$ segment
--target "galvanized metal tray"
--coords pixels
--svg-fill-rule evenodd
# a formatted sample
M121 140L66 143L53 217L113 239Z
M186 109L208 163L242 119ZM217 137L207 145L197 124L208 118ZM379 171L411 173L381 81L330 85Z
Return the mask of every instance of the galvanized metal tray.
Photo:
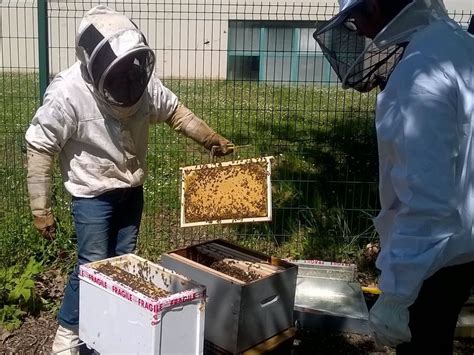
M355 279L356 267L351 264L330 263L313 260L291 261L298 266L298 271L294 311L295 319L302 328L320 328L353 333L369 334L368 319L368 309L360 285Z
M202 225L270 221L272 217L271 170L272 156L242 160L185 167L181 168L182 177L181 192L181 227L202 226Z

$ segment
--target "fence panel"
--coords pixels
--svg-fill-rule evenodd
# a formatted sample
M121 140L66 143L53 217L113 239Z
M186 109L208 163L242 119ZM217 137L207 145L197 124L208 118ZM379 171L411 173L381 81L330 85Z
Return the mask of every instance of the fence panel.
M24 137L25 131L38 105L39 93L38 79L37 14L36 4L30 1L13 1L0 1L0 175L1 187L0 200L0 266L16 258L26 258L31 254L28 245L34 234L31 215L29 210L26 189L25 150Z
M375 236L370 219L378 210L377 187L377 155L373 118L376 93L366 94L342 90L335 75L312 37L317 21L325 21L337 12L338 7L297 1L292 3L185 0L169 2L133 1L100 1L130 16L144 32L157 57L156 70L166 85L177 94L181 101L218 131L238 145L247 146L228 159L273 155L276 161L273 175L274 219L271 223L185 228L179 228L179 167L210 162L209 154L191 141L171 131L167 125L154 126L151 133L148 161L150 175L145 185L146 201L139 246L140 253L155 260L163 250L218 237L229 238L263 251L285 256L336 259L349 258L357 245ZM2 255L13 245L26 244L33 234L25 187L24 133L38 104L38 81L37 14L35 2L18 0L1 2L1 67L2 73L0 139L0 172L5 188L0 206ZM48 11L50 72L55 75L75 62L75 33L83 14L99 1L48 1ZM73 234L68 208L69 199L56 173L54 193L55 210L65 233ZM458 12L452 16L467 28L470 13Z

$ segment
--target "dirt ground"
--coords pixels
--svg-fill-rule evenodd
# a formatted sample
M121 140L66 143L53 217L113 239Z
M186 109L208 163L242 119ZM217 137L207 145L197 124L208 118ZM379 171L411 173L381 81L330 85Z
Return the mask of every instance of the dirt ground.
M0 354L50 354L54 335L57 325L56 320L53 315L47 313L43 313L38 316L28 318L20 328L10 333L0 328Z
M369 354L375 352L382 354L395 354L388 348L377 351L370 337L361 335L337 333L318 331L307 332L299 332L292 354L299 354ZM50 352L54 335L57 325L55 318L50 314L45 313L37 317L32 317L27 319L21 328L11 333L0 333L0 353L5 354L49 354Z
M357 354L370 354L391 355L396 353L390 348L377 349L369 336L345 333L328 332L321 330L313 330L311 331L301 331L297 336L291 355L338 354L344 355ZM0 354L50 354L52 342L57 325L55 318L50 314L44 313L36 317L32 317L27 319L21 328L11 333L3 332L0 328ZM474 354L474 340L455 340L455 354L463 355Z
M377 349L370 336L354 334L333 332L313 329L314 330L302 330L298 331L293 348L289 354L294 355L335 354L396 354L391 348ZM34 317L28 317L20 328L12 332L8 332L0 328L0 354L50 354L54 335L57 327L55 316L49 312L43 312ZM57 271L49 271L40 277L37 283L37 293L51 300L61 300L65 277ZM455 340L455 355L474 354L474 339ZM375 300L368 299L369 304Z

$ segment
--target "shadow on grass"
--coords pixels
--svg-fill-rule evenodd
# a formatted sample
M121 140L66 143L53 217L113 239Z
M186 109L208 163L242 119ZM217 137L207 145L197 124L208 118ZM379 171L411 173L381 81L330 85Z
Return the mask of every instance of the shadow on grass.
M299 238L298 245L288 249L288 256L304 258L341 259L341 249L354 242L354 238L360 239L359 244L372 233L370 216L378 209L377 177L378 173L376 136L372 118L368 113L352 112L345 112L332 121L306 128L301 125L294 124L295 120L301 122L305 119L301 116L294 116L284 124L280 124L277 128L266 122L257 122L257 131L271 132L271 138L257 143L261 152L268 152L277 157L272 174L273 204L273 221L264 226L241 227L240 231L248 235L271 235L276 244L282 245L288 242L288 237Z

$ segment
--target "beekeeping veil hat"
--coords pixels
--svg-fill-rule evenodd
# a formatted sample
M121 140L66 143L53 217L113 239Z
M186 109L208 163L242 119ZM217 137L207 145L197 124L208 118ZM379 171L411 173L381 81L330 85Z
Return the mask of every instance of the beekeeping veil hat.
M394 68L402 57L404 49L412 34L436 19L448 16L442 0L413 0L409 3L371 40L358 33L354 23L351 18L353 11L364 6L366 0L339 0L340 6L340 12L325 24L321 25L313 35L330 64L345 88L352 88L362 92L367 92L378 86L384 86ZM383 1L394 1L392 0L379 0Z
M97 6L88 11L80 24L76 40L76 54L82 65L83 76L93 88L94 95L102 102L114 107L118 112L121 107L126 109L136 105L144 93L154 69L155 57L153 52L148 45L145 37L133 22L127 17L106 6Z

